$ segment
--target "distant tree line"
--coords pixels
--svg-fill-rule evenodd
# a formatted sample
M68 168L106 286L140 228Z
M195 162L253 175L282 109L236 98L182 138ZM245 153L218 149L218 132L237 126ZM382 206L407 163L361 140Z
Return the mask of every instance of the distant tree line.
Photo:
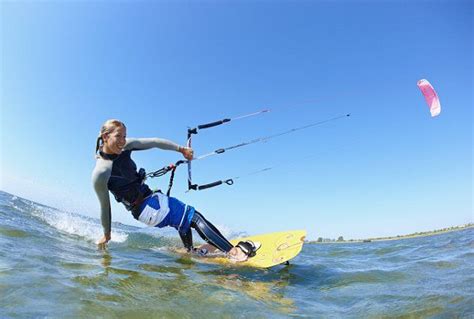
M336 241L336 239L326 238L320 237L315 241L310 241L310 243L320 243L343 242L370 242L373 240L381 240L398 239L412 237L427 235L430 235L438 233L446 232L468 228L474 227L474 223L468 223L468 224L457 226L448 227L441 229L431 231L421 232L416 232L411 234L405 235L400 235L388 237L381 237L365 239L356 239L344 240L343 236L339 236Z

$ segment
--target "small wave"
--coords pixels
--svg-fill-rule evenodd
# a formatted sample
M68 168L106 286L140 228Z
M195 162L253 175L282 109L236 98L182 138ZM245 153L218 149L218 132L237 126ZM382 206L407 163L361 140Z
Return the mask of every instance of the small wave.
M82 237L89 241L95 242L103 236L103 230L101 225L96 221L81 215L57 210L53 208L43 207L32 204L32 208L31 214L36 217L45 222L49 225L60 231L68 234ZM128 233L121 231L112 229L111 240L113 242L117 242L121 243L127 241Z
M158 250L162 249L166 250L170 248L179 248L184 247L176 229L169 227L162 228L152 227L145 227L129 232L126 242L124 244L132 248L149 249ZM227 227L219 225L220 226L216 226L226 238L231 239L243 237L247 236L247 234L242 232L233 232ZM198 234L194 229L193 231L193 242L196 247L202 244L206 243Z
M129 233L127 239L125 243L127 247L131 248L148 249L157 247L161 247L178 246L181 242L176 231L172 229L161 231L161 229L153 228L145 228Z
M154 227L145 227L129 232L126 244L131 247L138 248L163 248L167 249L167 247L184 247L176 229L169 227L160 228ZM228 227L220 225L217 225L217 227L224 236L228 239L240 238L242 237L249 236L244 232L237 232L233 231ZM193 238L194 246L198 246L205 243L205 242L194 229L193 231Z
M38 219L52 227L56 230L69 235L82 237L91 242L95 242L103 236L103 229L99 220L74 213L61 210L5 193L1 193L5 198L8 203L8 208L12 208L21 213L27 218L31 216ZM111 238L111 242L122 243L138 248L141 245L146 248L156 246L157 242L161 245L166 246L171 245L178 246L182 245L177 231L172 228L156 228L152 227L138 228L117 223L113 223ZM239 238L249 236L246 232L233 230L229 227L225 225L215 225L227 239ZM200 244L204 242L197 233L193 230L196 245Z

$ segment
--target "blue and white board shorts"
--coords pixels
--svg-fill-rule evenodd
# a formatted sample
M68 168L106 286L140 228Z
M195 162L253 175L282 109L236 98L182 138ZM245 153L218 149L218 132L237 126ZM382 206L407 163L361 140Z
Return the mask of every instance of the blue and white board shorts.
M157 227L162 228L168 226L173 227L181 233L186 233L190 228L191 221L194 215L195 211L194 207L187 205L175 198L167 196L161 193L153 193L151 196L144 200L140 207L140 214L138 220L152 227Z

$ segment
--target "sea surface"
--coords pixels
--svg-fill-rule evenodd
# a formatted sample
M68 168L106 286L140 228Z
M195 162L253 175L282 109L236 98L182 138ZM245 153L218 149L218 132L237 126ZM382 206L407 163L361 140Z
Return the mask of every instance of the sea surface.
M279 266L269 269L256 269L208 264L172 253L166 247L180 247L180 242L174 231L137 228L120 224L113 224L113 240L107 250L99 250L95 242L102 234L99 220L58 210L5 193L0 191L0 318L272 318L474 318L474 228L432 236L383 242L331 244L306 244L301 253L289 266Z

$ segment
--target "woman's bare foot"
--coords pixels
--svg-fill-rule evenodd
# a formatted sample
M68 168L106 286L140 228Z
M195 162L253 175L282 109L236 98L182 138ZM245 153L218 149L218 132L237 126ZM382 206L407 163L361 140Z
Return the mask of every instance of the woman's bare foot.
M235 262L242 262L247 260L248 258L248 256L238 247L233 247L228 253L229 259L230 259Z

